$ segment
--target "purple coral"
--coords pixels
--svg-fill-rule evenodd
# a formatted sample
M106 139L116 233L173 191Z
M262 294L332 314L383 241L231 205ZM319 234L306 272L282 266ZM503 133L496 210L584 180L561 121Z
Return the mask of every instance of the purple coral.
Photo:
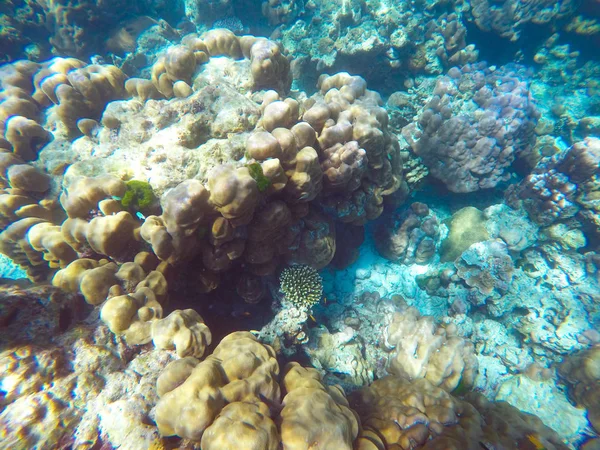
M519 200L523 200L523 205L532 219L539 224L546 226L558 221L573 217L579 212L582 207L589 209L592 213L600 208L593 193L600 190L600 139L594 138L587 138L571 146L567 151L542 160L538 164L532 173L523 179L520 184L507 191L507 201L512 204Z
M493 187L510 176L507 171L517 156L529 152L535 140L534 131L539 115L530 95L528 84L518 66L507 66L498 69L488 68L484 62L450 69L447 76L441 77L438 81L433 95L415 121L403 128L402 133L417 155L421 157L433 176L444 182L450 191L457 192L470 192Z

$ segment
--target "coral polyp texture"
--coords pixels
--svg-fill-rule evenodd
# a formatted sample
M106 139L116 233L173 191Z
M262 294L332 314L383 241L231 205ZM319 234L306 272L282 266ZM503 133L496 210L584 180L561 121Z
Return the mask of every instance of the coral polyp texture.
M535 140L534 131L539 115L531 96L527 82L520 77L518 67L488 68L485 64L478 63L451 68L445 76L438 79L432 96L414 122L403 129L402 133L416 154L421 157L433 176L439 179L453 192L470 192L494 187L499 183L508 179L510 167L517 157L528 154Z
M286 299L299 308L309 308L319 303L323 294L323 290L322 279L316 270L309 266L303 265L293 265L282 270L279 277L280 283L280 288Z
M600 21L592 1L506 0L308 0L139 0L0 0L0 282L0 448L16 449L392 450L443 449L595 449L599 443L600 280L600 65L593 50L600 46Z

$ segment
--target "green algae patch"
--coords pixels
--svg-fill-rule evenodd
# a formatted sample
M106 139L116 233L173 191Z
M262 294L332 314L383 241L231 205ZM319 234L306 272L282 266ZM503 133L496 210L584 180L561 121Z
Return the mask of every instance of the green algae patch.
M259 163L252 163L247 165L249 172L251 177L256 181L259 192L264 192L270 187L271 183L269 179L265 176L263 172L262 167Z
M146 182L137 180L132 180L127 183L127 189L121 200L121 205L127 210L135 212L140 212L145 215L149 215L151 208L155 206L158 200L150 184Z

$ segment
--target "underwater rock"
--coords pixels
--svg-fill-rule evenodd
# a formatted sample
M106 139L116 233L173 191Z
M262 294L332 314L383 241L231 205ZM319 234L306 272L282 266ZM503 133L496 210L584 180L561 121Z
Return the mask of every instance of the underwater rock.
M425 264L431 261L434 257L439 244L439 223L435 214L425 204L415 202L405 211L396 213L388 217L378 225L375 231L375 244L378 251L381 255L392 261L399 261L404 264Z
M466 207L453 214L447 225L449 229L448 236L441 242L440 254L442 262L453 261L458 257L474 243L481 242L489 239L489 234L486 228L486 217L481 211L473 207Z
M457 276L465 282L469 287L477 290L479 295L477 297L485 298L489 296L501 297L510 287L514 270L514 264L511 257L508 253L506 244L500 240L488 240L471 245L454 263L457 271Z
M496 401L504 401L524 412L535 415L541 419L545 425L554 430L572 444L576 444L584 434L588 424L583 410L576 408L569 402L564 392L558 389L553 380L543 381L532 380L525 375L517 375L502 383L495 398Z

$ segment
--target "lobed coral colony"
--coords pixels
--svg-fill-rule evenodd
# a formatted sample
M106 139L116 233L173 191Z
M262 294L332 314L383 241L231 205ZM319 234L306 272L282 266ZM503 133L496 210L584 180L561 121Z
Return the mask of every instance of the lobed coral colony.
M242 0L120 1L6 0L0 10L0 449L405 450L539 450L600 449L600 12L593 1L489 0L267 0L260 4Z

